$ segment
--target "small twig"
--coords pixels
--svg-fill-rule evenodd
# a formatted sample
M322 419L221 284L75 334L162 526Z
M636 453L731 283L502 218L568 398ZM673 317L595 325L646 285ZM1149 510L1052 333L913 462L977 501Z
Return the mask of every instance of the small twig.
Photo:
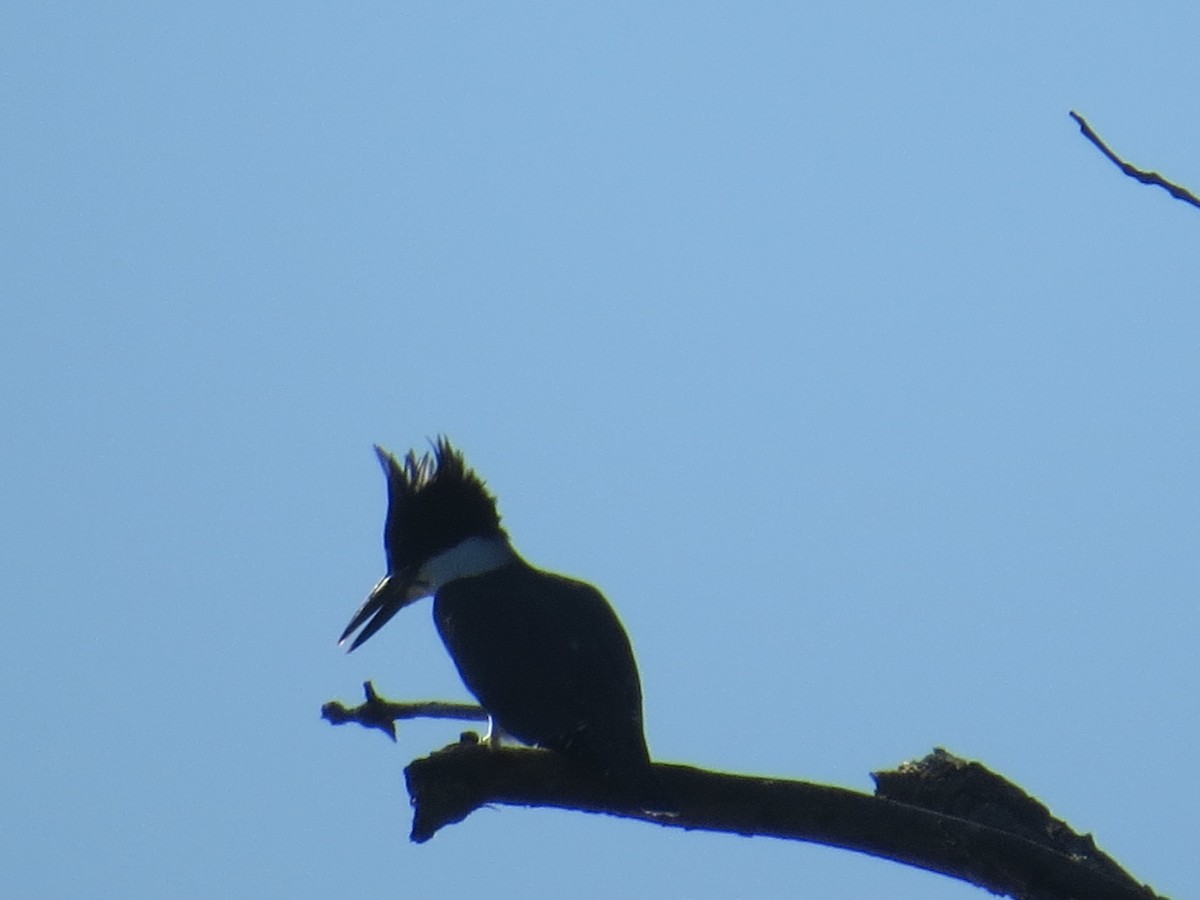
M363 684L365 702L355 707L348 707L336 700L323 704L321 712L322 718L334 725L339 725L354 722L368 728L375 728L389 735L393 741L397 740L395 721L416 718L456 719L468 721L487 721L489 715L478 705L433 701L401 703L386 700L377 695L372 682L368 681Z
M1175 198L1200 208L1200 199L1186 189L1167 180L1155 172L1148 172L1137 168L1118 157L1093 130L1083 117L1074 111L1070 111L1069 115L1076 121L1085 137L1091 142L1126 175L1144 184L1160 186Z

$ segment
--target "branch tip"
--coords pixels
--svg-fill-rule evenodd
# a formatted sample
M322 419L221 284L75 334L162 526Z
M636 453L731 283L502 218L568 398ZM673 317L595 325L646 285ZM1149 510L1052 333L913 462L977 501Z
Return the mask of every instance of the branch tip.
M1091 127L1084 117L1072 109L1068 115L1076 122L1084 136L1095 146L1126 175L1143 184L1161 187L1173 197L1200 209L1200 199L1186 189L1164 178L1156 172L1142 170L1125 161L1115 154Z

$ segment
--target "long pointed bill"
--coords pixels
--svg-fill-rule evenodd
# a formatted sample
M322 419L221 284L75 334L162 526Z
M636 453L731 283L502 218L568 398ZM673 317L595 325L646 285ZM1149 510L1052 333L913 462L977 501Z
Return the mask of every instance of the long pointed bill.
M347 649L351 652L377 632L401 609L428 593L424 586L414 582L410 577L387 575L374 588L362 606L356 613L338 641L340 645L365 622L365 626Z

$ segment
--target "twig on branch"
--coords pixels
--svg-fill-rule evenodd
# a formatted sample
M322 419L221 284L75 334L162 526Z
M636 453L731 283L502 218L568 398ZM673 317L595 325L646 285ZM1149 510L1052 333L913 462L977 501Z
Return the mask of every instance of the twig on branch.
M465 736L463 741L411 763L404 772L414 808L412 841L425 842L444 826L460 822L476 809L492 804L569 809L636 819L665 826L802 840L849 849L951 876L1020 900L1163 900L1096 848L1091 836L1077 834L1019 788L977 763L961 760L941 750L892 772L875 773L876 795L810 783L727 774L662 763L653 764L653 799L640 798L553 752L515 747L488 748ZM335 724L352 721L392 733L382 722L388 715L408 719L428 710L437 718L485 719L482 709L464 704L393 703L380 699L368 682L366 703L351 710L337 703L325 704L323 716Z
M383 699L376 692L371 681L363 683L365 702L355 707L348 707L338 701L331 701L323 705L321 711L322 718L334 725L339 725L354 722L366 727L380 730L387 734L394 742L397 738L395 722L399 720L421 718L455 719L469 721L485 721L489 718L487 712L477 705L432 701L401 703Z
M1126 162L1116 155L1095 132L1080 114L1070 110L1069 116L1076 121L1085 137L1091 142L1126 175L1144 184L1160 186L1175 198L1200 208L1200 199L1186 189L1167 180L1157 173L1141 170Z

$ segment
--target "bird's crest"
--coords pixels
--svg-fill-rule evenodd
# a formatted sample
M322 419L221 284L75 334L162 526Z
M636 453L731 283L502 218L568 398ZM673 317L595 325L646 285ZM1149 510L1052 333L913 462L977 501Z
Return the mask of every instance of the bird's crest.
M375 450L387 477L388 507L384 536L389 571L396 572L424 561L469 537L503 535L495 500L480 477L466 465L464 457L445 436L439 436L432 444L432 452L418 453L411 449L401 461L377 444Z

